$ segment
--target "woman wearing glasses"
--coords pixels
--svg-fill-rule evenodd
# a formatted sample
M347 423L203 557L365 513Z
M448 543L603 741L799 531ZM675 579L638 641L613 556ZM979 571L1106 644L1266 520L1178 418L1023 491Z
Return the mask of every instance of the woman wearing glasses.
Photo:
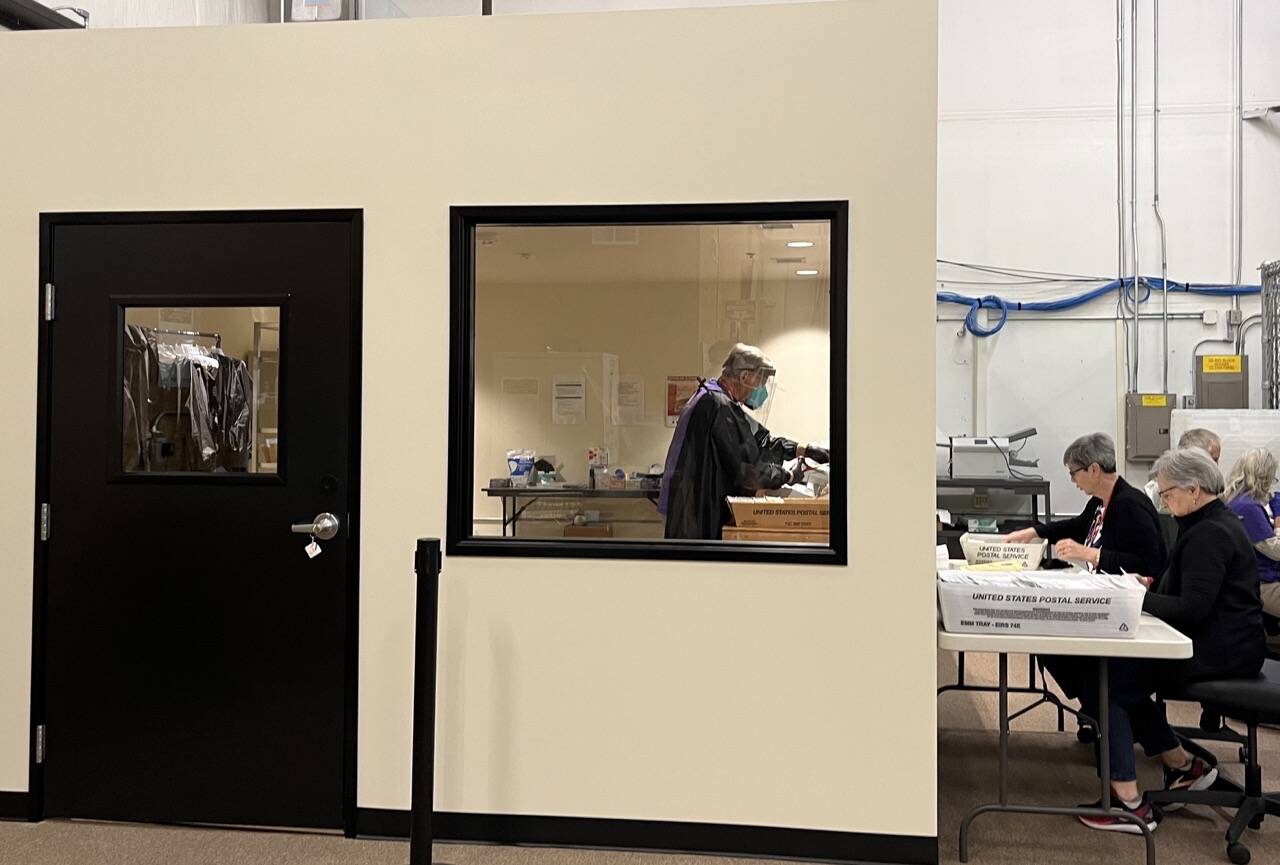
M1162 758L1166 790L1204 790L1214 785L1218 768L1185 752L1152 695L1157 692L1176 693L1191 682L1253 676L1262 668L1264 650L1257 566L1252 546L1239 519L1220 498L1225 486L1220 470L1206 451L1196 447L1165 452L1154 465L1159 497L1178 523L1179 533L1162 577L1134 575L1147 589L1142 610L1163 619L1193 641L1193 657L1182 661L1115 659L1108 662L1110 732L1108 758L1116 806L1140 817L1154 831L1161 813L1141 795L1136 780L1135 741L1148 755ZM1045 663L1066 693L1079 698L1085 715L1097 718L1100 706L1092 658L1045 658ZM1139 829L1119 816L1081 817L1081 822L1093 829L1134 833Z
M1123 572L1147 574L1161 573L1166 560L1166 549L1155 508L1143 490L1134 488L1118 475L1114 441L1105 433L1094 433L1077 438L1064 452L1064 465L1073 483L1090 498L1079 516L1013 532L1003 537L1006 542L1027 543L1043 537L1054 544L1052 557L1083 566L1089 570L1117 574Z

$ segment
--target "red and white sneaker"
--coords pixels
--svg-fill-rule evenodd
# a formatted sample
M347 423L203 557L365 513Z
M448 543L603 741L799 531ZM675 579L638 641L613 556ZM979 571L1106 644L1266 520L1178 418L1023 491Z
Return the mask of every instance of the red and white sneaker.
M1130 834L1142 834L1142 830L1135 822L1119 815L1123 812L1135 815L1146 824L1148 830L1154 832L1161 818L1160 810L1144 799L1136 808L1130 808L1121 801L1113 797L1111 809L1115 814L1079 816L1079 821L1088 828L1103 831L1120 832ZM1101 809L1101 800L1089 806Z
M1199 757L1192 757L1191 762L1184 769L1172 769L1164 767L1165 789L1172 791L1188 790L1193 791L1206 790L1214 784L1218 776L1218 768L1206 762ZM1180 802L1173 802L1162 806L1165 811L1174 811L1183 808L1186 803Z

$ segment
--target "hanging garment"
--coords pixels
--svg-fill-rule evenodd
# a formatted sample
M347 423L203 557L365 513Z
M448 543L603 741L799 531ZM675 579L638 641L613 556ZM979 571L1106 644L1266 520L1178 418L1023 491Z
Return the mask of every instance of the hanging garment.
M124 471L149 471L151 467L148 441L155 411L153 400L159 389L157 374L159 365L154 341L140 326L130 325L124 329L124 368L123 377L124 401L122 466Z
M211 393L211 401L217 432L218 466L228 471L246 471L250 461L253 440L252 423L253 389L252 378L245 363L237 358L217 354L218 365L216 386Z
M217 392L217 368L189 363L191 383L187 404L189 423L189 431L192 447L190 452L192 464L188 470L201 471L210 471L218 468L218 424L215 404L211 403L210 394Z

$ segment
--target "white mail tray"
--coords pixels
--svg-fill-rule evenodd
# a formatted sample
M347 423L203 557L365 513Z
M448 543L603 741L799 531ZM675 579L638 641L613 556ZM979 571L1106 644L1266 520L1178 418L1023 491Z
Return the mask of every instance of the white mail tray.
M1027 570L1035 570L1043 559L1047 541L1040 539L1031 543L1002 543L996 539L999 535L986 535L966 532L958 540L969 564L984 564L999 561L1019 560Z
M1145 590L1133 577L1083 573L1072 574L1036 571L978 573L970 571L939 570L937 577L939 603L945 630L957 633L1009 633L1058 636L1132 638L1136 635Z

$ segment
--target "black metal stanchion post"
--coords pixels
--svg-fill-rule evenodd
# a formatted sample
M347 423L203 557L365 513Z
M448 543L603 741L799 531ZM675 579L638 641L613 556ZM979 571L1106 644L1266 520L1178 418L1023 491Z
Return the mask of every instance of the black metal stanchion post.
M415 570L417 577L417 592L415 626L415 663L413 701L410 865L432 865L432 833L435 728L437 629L439 579L442 563L439 539L418 539L415 554Z

